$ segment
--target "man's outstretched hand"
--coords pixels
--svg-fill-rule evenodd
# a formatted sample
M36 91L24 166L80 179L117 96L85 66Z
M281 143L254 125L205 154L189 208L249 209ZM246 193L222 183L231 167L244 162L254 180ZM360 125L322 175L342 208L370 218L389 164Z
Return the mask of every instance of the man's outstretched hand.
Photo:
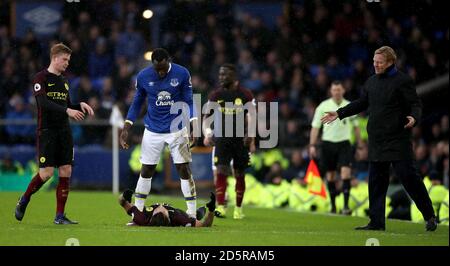
M206 205L207 209L208 207L209 212L214 212L216 208L216 198L214 193L212 192L210 192L210 200Z
M332 122L338 118L338 113L334 111L329 111L331 112L325 112L325 115L321 118L321 122L324 124L328 124Z
M410 128L414 127L416 121L414 117L410 116L405 117L407 118L408 122L404 127L405 128Z

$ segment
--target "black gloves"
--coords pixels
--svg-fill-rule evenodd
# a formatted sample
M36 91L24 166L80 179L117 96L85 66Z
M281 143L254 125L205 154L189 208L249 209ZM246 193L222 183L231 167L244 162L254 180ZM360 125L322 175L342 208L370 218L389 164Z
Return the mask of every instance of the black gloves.
M216 207L216 198L214 193L212 191L210 194L210 200L206 205L206 206L210 212L214 212Z

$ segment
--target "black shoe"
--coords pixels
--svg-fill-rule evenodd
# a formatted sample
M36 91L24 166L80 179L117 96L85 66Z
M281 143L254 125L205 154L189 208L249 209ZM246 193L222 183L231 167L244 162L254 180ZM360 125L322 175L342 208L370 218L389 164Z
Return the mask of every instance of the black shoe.
M133 190L128 189L124 191L123 194L123 195L125 199L126 200L131 203L132 199L132 195L134 194Z
M128 202L129 203L131 202L133 193L134 193L133 191L128 189L129 190L126 190L120 195L118 200L120 205L123 206Z
M65 214L63 215L59 215L55 217L54 224L78 224L78 222L76 221L72 221L65 216Z
M19 199L15 209L15 218L19 221L21 221L23 218L25 214L26 209L29 202L30 201L25 200L24 196L21 196Z
M203 206L199 208L198 208L196 212L196 219L198 220L202 220L206 213L206 208L207 207Z
M432 217L428 220L426 222L426 227L425 225L426 231L435 231L437 228L437 222L436 217L432 216L434 217Z
M345 208L341 210L341 214L349 216L352 214L352 210L348 208Z
M335 208L332 207L330 211L331 214L336 214L337 212L336 208L334 207Z
M372 225L369 223L368 225L356 227L355 230L364 230L381 231L385 231L385 227L383 226L376 226Z

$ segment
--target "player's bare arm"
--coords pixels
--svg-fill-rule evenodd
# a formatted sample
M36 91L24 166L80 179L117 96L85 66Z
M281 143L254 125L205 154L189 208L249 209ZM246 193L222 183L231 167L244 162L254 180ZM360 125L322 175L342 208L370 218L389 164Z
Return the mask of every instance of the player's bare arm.
M209 227L212 225L214 218L214 212L216 208L216 198L214 193L212 191L210 194L210 200L206 205L207 209L208 207L208 212L204 220L202 221L197 220L195 226L196 227Z
M123 149L128 149L129 147L128 141L128 137L129 129L131 128L132 124L128 121L126 121L120 135L120 144Z
M414 118L415 117L409 116L405 117L407 118L408 122L404 127L405 128L411 128L415 125L416 121Z
M316 128L312 127L310 133L310 142L308 151L309 153L310 158L314 158L317 156L316 145L319 133L319 128Z
M88 113L90 116L94 116L94 112L92 108L86 103L84 102L80 102L80 104L81 108L84 113Z
M213 136L213 132L211 128L207 125L206 120L212 114L204 114L203 117L202 121L203 121L202 129L203 129L204 138L203 142L204 146L214 146ZM207 104L207 110L209 110L211 103L209 100L206 104Z
M80 121L84 119L84 113L80 111L74 109L68 108L66 110L67 115L71 118L72 118L77 121Z

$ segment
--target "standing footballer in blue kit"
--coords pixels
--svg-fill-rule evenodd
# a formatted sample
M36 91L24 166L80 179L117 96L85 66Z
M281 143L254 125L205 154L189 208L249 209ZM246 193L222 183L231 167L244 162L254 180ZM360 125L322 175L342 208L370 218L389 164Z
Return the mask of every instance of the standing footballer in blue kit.
M195 124L197 119L194 115L192 88L190 73L185 67L171 62L168 52L164 49L158 48L153 51L151 58L152 65L143 69L136 77L136 91L133 102L129 109L125 124L120 136L120 144L125 149L130 148L127 142L129 130L136 119L146 98L148 102L147 112L144 119L145 127L142 143L142 148L140 161L142 165L140 176L135 191L135 206L142 212L147 197L151 189L151 182L162 151L166 143L169 147L173 161L181 178L181 189L187 204L187 215L196 218L196 189L189 164L192 160L189 142L195 143L195 138L188 132L188 128L180 123L177 127L171 128L174 121L182 114L181 110L177 113L171 113L171 107L175 104L180 102L189 106L189 121ZM191 125L190 129L193 129L195 125Z

